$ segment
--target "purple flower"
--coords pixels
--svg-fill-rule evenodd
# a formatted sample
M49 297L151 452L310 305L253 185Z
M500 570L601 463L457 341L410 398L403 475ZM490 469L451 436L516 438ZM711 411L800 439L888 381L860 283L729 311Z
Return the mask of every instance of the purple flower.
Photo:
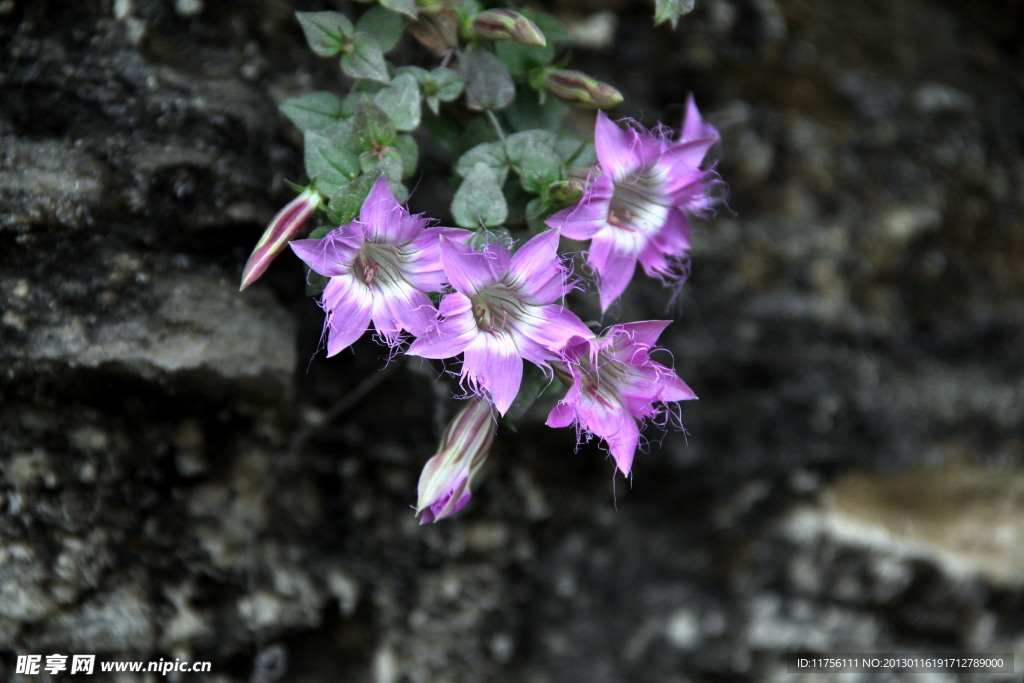
M296 236L304 224L320 205L320 194L315 190L309 187L276 214L268 225L245 265L240 286L240 291L245 289L262 276L271 263L284 249L286 244Z
M559 233L552 230L535 236L511 256L504 245L488 244L480 251L441 237L441 258L448 281L456 291L445 295L440 304L438 321L410 346L407 353L433 359L449 358L463 352L462 379L477 393L485 391L503 416L518 393L522 377L524 359L546 369L548 361L557 359L559 351L572 336L590 337L592 333L575 314L556 302L574 286L567 279L567 271L557 252Z
M597 435L604 440L619 469L628 476L640 436L640 426L644 420L667 414L665 403L697 398L688 386L670 369L650 359L650 352L669 321L645 321L611 326L602 336L590 339L574 338L564 348L562 364L555 366L556 375L570 387L566 397L548 414L547 425L551 427L565 427L575 422L580 433Z
M445 429L438 451L424 466L418 484L418 499L416 511L421 524L433 522L452 515L466 505L471 497L470 487L487 456L496 431L496 425L491 404L484 398L477 396L468 400L466 405L452 420Z
M377 332L391 345L398 345L403 329L415 335L423 333L437 312L426 293L442 291L446 279L441 264L438 240L443 236L454 244L469 238L469 231L446 228L425 228L428 220L412 215L396 201L386 177L380 176L362 205L358 219L336 229L321 239L297 240L290 243L293 250L312 270L331 279L322 294L321 305L327 313L325 328L328 333L327 356L333 356L356 341L367 330L371 319Z
M666 282L681 281L685 274L683 255L690 246L687 213L707 215L718 201L709 192L719 182L711 171L700 169L707 152L719 137L714 127L703 122L691 96L679 140L671 140L663 126L650 132L631 119L631 127L623 131L602 112L597 115L595 143L600 170L592 179L580 203L556 213L546 221L549 226L560 229L567 238L580 240L591 239L588 261L599 277L598 286L602 309L606 310L622 293L632 278L638 260L648 275Z

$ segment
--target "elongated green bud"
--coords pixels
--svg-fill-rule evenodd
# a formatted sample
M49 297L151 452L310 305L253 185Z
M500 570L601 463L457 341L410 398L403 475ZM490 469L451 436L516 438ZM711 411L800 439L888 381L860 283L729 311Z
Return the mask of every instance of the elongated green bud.
M302 227L319 206L321 201L319 193L312 188L308 188L277 213L267 226L263 234L249 258L243 271L240 291L245 289L262 276L271 263L284 249L289 241L296 239Z
M466 505L471 497L470 485L487 458L496 430L492 404L484 398L478 396L468 400L466 405L449 423L442 437L438 452L425 465L418 483L417 513L421 524L437 521L453 514Z
M526 45L541 47L546 46L546 39L543 33L537 25L519 13L509 9L492 9L477 14L473 19L471 27L474 37L495 41L504 40L512 40Z
M543 72L535 81L541 87L560 99L578 105L599 109L608 109L622 103L623 97L617 89L606 83L599 81L584 73L573 70L554 69Z

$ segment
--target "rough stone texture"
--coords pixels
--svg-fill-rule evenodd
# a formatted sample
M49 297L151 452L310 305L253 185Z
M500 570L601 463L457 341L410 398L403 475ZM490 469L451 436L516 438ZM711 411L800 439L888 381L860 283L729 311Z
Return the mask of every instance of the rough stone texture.
M274 265L265 282L240 296L234 284L263 223L290 197L282 180L300 174L295 134L274 108L283 97L338 83L334 65L308 54L290 12L327 3L4 0L0 10L0 680L14 679L15 654L96 653L108 660L179 658L213 661L213 674L180 676L180 681L271 681L284 665L288 682L787 681L786 651L1021 651L1024 382L1024 98L1019 5L1001 0L964 4L932 0L850 3L833 0L703 0L675 33L650 27L651 5L591 0L550 5L572 23L600 9L617 12L615 40L581 38L575 64L620 87L628 98L618 113L653 121L692 90L724 132L720 171L729 182L731 210L694 229L693 276L672 308L666 346L701 400L682 409L689 435L671 434L638 457L632 481L612 483L611 466L591 444L574 453L572 433L542 428L544 405L517 432L501 435L475 502L454 520L419 528L410 510L420 466L431 453L448 387L432 388L433 369L408 362L337 420L323 425L325 410L385 363L370 339L332 361L314 355L321 322L293 260ZM669 293L650 282L635 288L607 320L665 316ZM428 174L412 205L439 216L451 191ZM946 682L1000 679L938 674L849 676L841 680ZM616 24L605 15L575 33L606 33Z

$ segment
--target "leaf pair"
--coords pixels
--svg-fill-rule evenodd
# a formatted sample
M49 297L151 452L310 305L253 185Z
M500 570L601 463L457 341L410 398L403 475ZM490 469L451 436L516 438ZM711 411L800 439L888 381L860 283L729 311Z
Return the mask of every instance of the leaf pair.
M403 26L399 23L397 27L393 20L372 10L355 26L343 14L336 12L299 12L297 15L309 45L315 54L324 57L331 57L341 53L341 70L351 78L372 80L386 84L391 82L384 56L386 50L394 47L400 37Z

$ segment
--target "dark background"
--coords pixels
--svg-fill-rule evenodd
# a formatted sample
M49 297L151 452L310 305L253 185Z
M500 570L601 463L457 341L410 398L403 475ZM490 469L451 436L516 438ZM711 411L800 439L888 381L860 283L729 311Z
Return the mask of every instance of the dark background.
M575 46L573 64L621 88L627 101L613 113L653 123L676 114L689 91L723 133L719 170L730 186L729 209L694 229L693 276L670 311L667 292L642 277L605 321L676 317L663 339L679 373L701 398L682 407L688 435L673 433L637 457L632 479L613 482L611 462L591 443L574 452L572 430L547 430L541 404L517 432L500 435L471 505L453 519L420 528L412 512L419 469L435 448L438 423L456 404L418 361L376 376L387 360L369 338L331 361L315 353L323 315L303 291L300 263L286 255L256 287L237 294L240 271L265 222L294 195L282 182L302 174L298 134L276 110L276 101L317 88L342 86L336 64L308 52L292 11L346 6L327 2L151 0L1 1L0 15L0 680L13 678L15 654L96 653L101 660L176 658L213 661L213 675L185 674L180 681L270 681L282 665L287 681L383 683L785 681L785 652L1024 651L1024 442L1024 42L1024 12L1016 1L700 0L676 32L651 26L652 5L630 2L563 2L546 6L571 26L602 9L618 16L613 43L602 50ZM450 192L436 148L424 142L428 158L411 206L442 217ZM370 376L381 381L331 422L323 415ZM931 681L993 680L948 674Z

